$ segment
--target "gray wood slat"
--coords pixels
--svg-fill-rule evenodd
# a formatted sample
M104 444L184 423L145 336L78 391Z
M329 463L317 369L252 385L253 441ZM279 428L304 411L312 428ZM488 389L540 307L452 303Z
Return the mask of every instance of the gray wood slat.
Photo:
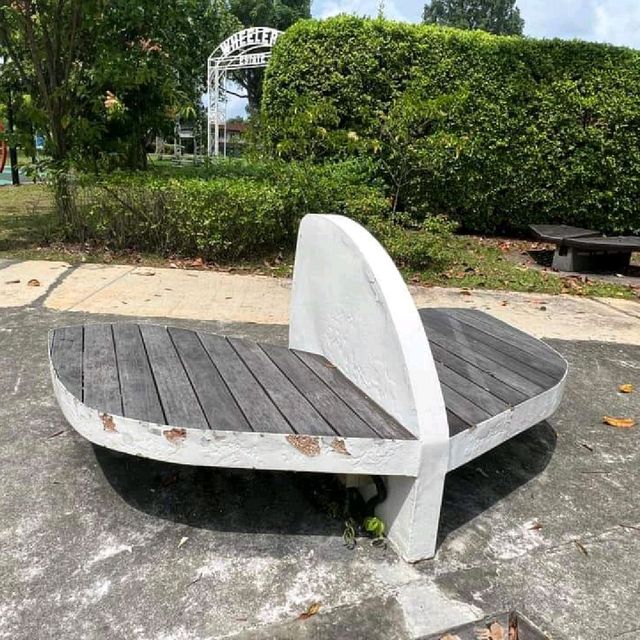
M169 328L170 335L187 373L201 405L210 428L215 430L228 431L252 431L251 427L218 371L215 367L196 332L184 329Z
M497 415L509 409L510 405L506 403L489 392L485 389L443 365L439 368L438 372L441 383L446 385L455 390L458 394L471 402L490 415ZM447 405L455 414L460 415L455 406L451 406Z
M451 310L452 316L494 337L502 340L532 355L542 362L544 372L551 376L560 378L564 375L566 368L565 362L546 345L535 338L496 319L480 311L459 309Z
M83 370L84 384L84 403L90 407L109 414L123 415L123 409L112 328L111 324L89 324L84 327Z
M513 371L545 389L551 388L558 381L547 375L535 367L526 363L499 349L489 336L465 324L450 316L433 313L423 314L424 309L420 311L428 337L432 333L440 336L438 342L448 350L457 352L459 346L465 346L474 352L480 353L495 361L506 370Z
M293 433L293 429L285 419L251 372L238 355L226 338L212 334L204 333L198 333L203 345L249 423L254 431L289 434Z
M491 374L480 368L476 365L468 362L456 354L447 351L431 340L430 345L433 356L436 362L436 366L439 372L441 366L445 366L461 375L463 377L482 387L506 403L513 406L529 398L530 396L510 386Z
M470 425L475 425L488 419L493 416L490 412L486 411L478 406L470 400L463 396L457 391L446 384L441 382L441 386L446 408Z
M551 355L555 360L555 354L549 350L542 356L525 351L518 345L483 329L478 328L467 319L460 318L456 313L438 309L433 311L430 317L443 319L446 324L452 329L460 331L476 344L481 344L493 349L501 354L502 359L506 365L513 361L517 361L529 367L534 373L535 379L546 385L553 386L559 379L559 372L550 366Z
M499 380L506 385L515 389L527 397L532 397L544 391L545 387L534 382L510 369L505 368L497 362L473 349L463 342L452 343L451 339L437 332L431 326L425 327L431 347L440 347L442 353L447 353L450 357L459 359L478 369L487 373ZM456 350L450 352L451 347Z
M464 421L458 416L453 413L448 409L446 410L449 429L449 436L452 437L470 428L472 425Z
M379 437L338 395L288 348L265 344L260 344L260 347L330 425L337 434L344 437L362 437L375 438Z
M167 423L172 426L197 429L208 429L208 424L189 379L166 328L158 325L140 325L140 329L153 375Z
M350 381L334 366L321 356L302 351L292 350L296 355L307 365L349 406L381 437L387 439L415 439L415 437Z
M306 435L337 435L334 430L324 419L260 347L257 343L230 338L229 342L292 427L296 433Z
M165 418L138 325L134 324L113 324L113 330L121 389L124 415L129 418L142 420L159 424L166 424Z
M58 328L54 332L52 348L52 359L56 373L64 386L76 397L82 401L83 397L82 360L83 344L83 325Z

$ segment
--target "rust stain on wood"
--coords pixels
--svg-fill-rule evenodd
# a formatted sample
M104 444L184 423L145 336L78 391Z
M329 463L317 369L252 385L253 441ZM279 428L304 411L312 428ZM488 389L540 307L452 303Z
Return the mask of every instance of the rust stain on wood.
M288 435L286 437L287 441L304 455L311 457L316 456L320 454L320 445L317 437L305 435Z
M114 434L117 430L113 417L108 414L104 413L105 414L101 414L101 418L103 425L105 431L113 432Z
M351 455L347 449L346 445L344 440L339 438L334 438L330 445L332 449L341 454L349 456Z
M163 431L163 434L166 439L173 444L177 444L186 438L186 429L182 428L171 428L173 429Z

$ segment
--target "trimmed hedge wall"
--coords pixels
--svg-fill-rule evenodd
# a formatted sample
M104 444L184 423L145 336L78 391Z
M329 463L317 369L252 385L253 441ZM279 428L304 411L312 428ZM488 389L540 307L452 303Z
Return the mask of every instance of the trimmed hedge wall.
M564 223L597 228L606 232L640 231L640 51L579 41L538 40L343 16L323 21L302 21L290 28L278 41L266 75L262 113L267 146L282 156L308 155L313 136L326 143L313 146L314 158L365 153L378 160L378 172L386 179L391 195L396 190L400 206L417 218L441 212L459 221L465 229L483 232L524 229L531 223ZM308 113L308 126L301 126L300 113Z

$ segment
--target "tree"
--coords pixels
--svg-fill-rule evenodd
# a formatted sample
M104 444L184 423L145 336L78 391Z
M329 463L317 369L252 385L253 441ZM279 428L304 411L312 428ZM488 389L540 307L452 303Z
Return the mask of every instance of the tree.
M255 26L271 27L283 31L299 20L311 17L311 0L229 0L228 8L230 13L238 20L239 28L247 28ZM249 69L233 74L233 78L246 92L250 113L257 113L262 99L262 87L264 75L264 69Z
M423 22L465 29L478 29L501 35L523 35L524 21L521 17L515 0L432 0L424 6Z
M207 52L229 32L231 19L225 0L52 0L0 0L0 45L16 68L26 92L32 96L34 107L40 110L46 134L46 153L56 167L62 169L74 160L95 160L107 156L113 161L135 169L146 166L145 146L155 131L171 129L176 115L197 104L203 91Z

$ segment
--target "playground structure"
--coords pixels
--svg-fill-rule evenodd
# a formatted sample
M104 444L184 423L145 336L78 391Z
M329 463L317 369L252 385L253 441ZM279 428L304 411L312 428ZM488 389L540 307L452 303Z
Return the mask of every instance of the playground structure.
M8 153L8 147L5 141L0 140L0 174L4 171ZM4 131L4 125L0 122L0 132Z
M250 27L234 34L221 43L208 58L207 71L207 88L208 102L207 125L207 155L212 156L227 155L227 102L229 74L235 71L250 69L265 68L271 56L273 46L282 32L269 27Z

